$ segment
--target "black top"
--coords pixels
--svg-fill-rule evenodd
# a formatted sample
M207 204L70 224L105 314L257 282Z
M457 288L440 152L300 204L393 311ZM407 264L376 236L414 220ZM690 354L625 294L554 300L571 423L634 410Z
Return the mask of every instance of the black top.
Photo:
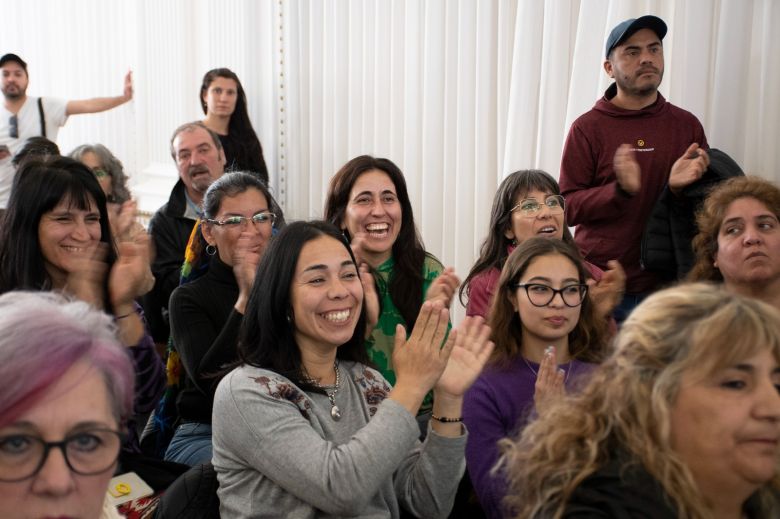
M218 135L226 156L226 171L243 171L255 173L267 186L269 177L266 165L264 159L261 145L257 137L243 139L239 136L229 135Z
M171 327L174 347L179 354L184 370L182 374L182 387L177 400L177 408L182 421L210 424L214 393L220 378L212 376L226 365L236 360L238 335L243 315L234 309L239 291L232 268L224 263L215 255L212 259L208 272L193 282L180 286L172 293L169 306Z
M563 518L568 519L602 518L619 519L676 519L678 515L674 504L659 482L654 478L640 465L625 463L625 457L611 461L586 479L575 489L566 505ZM755 495L745 503L744 512L748 518L760 518Z
M173 188L168 202L155 212L149 224L148 231L152 239L155 256L150 268L156 280L153 289L142 298L142 304L150 330L155 342L166 343L169 337L168 306L170 295L179 283L180 269L183 262L187 243L196 221L184 216L187 208L186 188L180 178Z

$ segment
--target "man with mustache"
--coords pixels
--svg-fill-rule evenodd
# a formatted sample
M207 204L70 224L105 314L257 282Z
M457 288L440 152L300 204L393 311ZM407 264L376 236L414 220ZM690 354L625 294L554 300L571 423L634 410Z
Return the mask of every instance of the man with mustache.
M157 210L150 222L148 231L152 238L156 252L151 268L155 278L155 285L152 291L145 296L143 305L152 334L157 343L167 343L169 331L167 311L170 294L179 285L179 274L188 240L196 221L201 215L201 204L203 196L211 183L223 175L226 162L224 151L218 136L200 121L183 124L174 131L171 141L171 154L179 173L179 179L172 190L168 202Z
M614 81L593 108L575 120L571 127L564 147L560 172L560 186L567 203L567 225L577 225L575 239L586 260L605 270L609 260L619 260L626 272L626 292L623 302L615 309L614 316L619 323L647 295L657 288L660 282L655 273L643 271L640 265L640 244L646 221L654 205L666 186L676 195L686 186L700 178L708 166L707 143L702 125L694 115L668 102L658 91L664 72L663 39L667 31L666 24L659 18L650 15L622 22L612 30L606 42L604 70Z
M55 97L37 97L27 96L29 79L26 62L16 54L9 53L0 57L0 75L3 103L0 107L0 215L7 204L15 171L11 158L25 143L31 137L43 136L55 143L59 129L66 123L69 116L79 114L103 112L128 102L133 96L132 76L129 71L125 77L123 94L118 96L66 101Z

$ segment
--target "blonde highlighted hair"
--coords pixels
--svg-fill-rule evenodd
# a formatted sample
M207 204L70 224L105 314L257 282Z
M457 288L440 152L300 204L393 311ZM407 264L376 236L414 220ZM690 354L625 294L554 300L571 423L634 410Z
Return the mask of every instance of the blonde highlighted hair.
M638 306L625 322L610 356L594 374L582 392L562 400L524 430L518 439L501 441L504 452L502 463L508 479L506 505L514 517L562 517L567 501L578 485L612 459L616 451L627 454L627 462L640 464L663 488L681 519L700 519L711 515L687 467L670 445L671 411L678 394L683 374L707 377L766 348L780 361L780 312L764 303L729 293L714 285L698 283L678 286L655 293ZM769 507L769 488L779 482L776 474L773 480L759 490L762 506Z

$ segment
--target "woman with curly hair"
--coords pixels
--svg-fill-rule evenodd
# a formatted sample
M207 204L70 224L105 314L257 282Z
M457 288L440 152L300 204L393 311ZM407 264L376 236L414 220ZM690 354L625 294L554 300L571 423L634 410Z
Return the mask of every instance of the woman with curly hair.
M768 181L754 176L734 178L722 183L709 194L697 216L699 231L693 242L696 261L688 279L694 281L707 280L723 282L727 290L759 299L780 309L780 188Z
M226 170L235 171L247 171L256 174L264 183L268 183L269 177L260 142L253 128L248 112L246 95L238 76L228 68L217 68L209 71L204 75L200 91L201 108L206 116L202 123L218 135L225 152L226 161Z
M777 484L780 431L780 312L763 302L735 295L709 284L689 284L667 289L651 295L630 314L615 342L611 356L600 367L580 394L555 403L515 441L505 441L505 467L509 476L509 490L505 503L512 517L558 518L563 517L743 518L776 517L778 512L770 495Z

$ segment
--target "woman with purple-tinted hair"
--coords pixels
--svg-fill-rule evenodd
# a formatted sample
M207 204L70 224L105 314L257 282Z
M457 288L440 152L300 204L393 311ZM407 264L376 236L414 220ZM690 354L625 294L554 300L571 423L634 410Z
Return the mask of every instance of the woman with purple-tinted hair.
M133 404L133 366L125 350L115 339L116 326L108 315L94 310L85 302L70 300L53 292L9 292L0 297L0 394L0 509L4 518L13 519L24 517L75 517L108 519L119 517L115 509L106 499L109 481L113 474Z

